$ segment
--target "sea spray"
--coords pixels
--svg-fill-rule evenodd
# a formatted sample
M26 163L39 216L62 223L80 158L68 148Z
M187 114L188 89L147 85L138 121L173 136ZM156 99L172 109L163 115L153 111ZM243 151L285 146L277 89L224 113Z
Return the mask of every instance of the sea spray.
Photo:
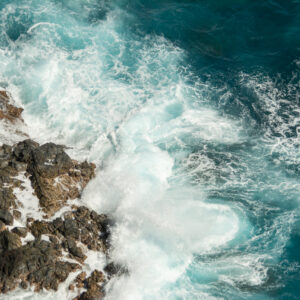
M251 1L223 2L141 1L107 3L103 1L25 1L5 1L1 3L0 81L25 108L25 118L30 134L40 142L52 140L72 147L69 151L73 156L94 161L99 166L97 176L88 186L81 201L97 211L110 213L117 221L113 230L111 256L128 268L129 274L113 280L107 288L107 299L272 299L278 295L292 299L299 291L295 285L299 263L296 252L299 217L299 96L299 59L296 53L298 3L255 3ZM56 294L42 293L47 298L67 297L63 285ZM24 297L33 297L29 291Z

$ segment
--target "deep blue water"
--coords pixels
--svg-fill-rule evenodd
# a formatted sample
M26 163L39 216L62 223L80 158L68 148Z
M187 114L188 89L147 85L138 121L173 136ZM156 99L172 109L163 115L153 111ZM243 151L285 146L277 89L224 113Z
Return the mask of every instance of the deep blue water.
M17 100L25 106L25 118L31 134L40 141L52 139L73 146L75 155L96 161L101 168L94 183L89 186L83 200L95 209L111 213L118 221L113 236L114 249L112 257L128 266L131 276L116 281L108 290L108 299L216 299L300 299L300 222L299 217L300 181L300 0L212 0L178 1L16 0L1 0L0 5L0 85L10 91Z

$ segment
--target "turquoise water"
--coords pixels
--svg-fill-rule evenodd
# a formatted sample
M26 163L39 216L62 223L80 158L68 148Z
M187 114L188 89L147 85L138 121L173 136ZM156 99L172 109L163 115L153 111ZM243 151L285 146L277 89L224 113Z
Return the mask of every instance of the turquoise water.
M32 137L41 142L51 140L72 146L71 155L95 161L98 165L97 177L86 190L81 200L96 210L112 214L116 221L112 239L112 258L128 266L130 276L117 279L107 287L107 299L298 299L300 295L299 255L300 131L299 69L300 65L300 4L298 0L249 1L245 0L175 1L17 0L1 0L0 5L0 86L9 90L15 99L25 107L24 117Z

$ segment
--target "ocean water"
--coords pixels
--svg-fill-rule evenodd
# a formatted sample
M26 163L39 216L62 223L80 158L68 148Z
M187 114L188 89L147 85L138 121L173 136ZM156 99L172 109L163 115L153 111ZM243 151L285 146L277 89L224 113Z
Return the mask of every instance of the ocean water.
M300 222L299 218L300 176L300 0L184 0L143 1L59 0L0 0L0 87L8 90L17 102L25 108L24 117L30 136L40 142L53 141L71 146L69 153L75 157L96 162L98 167L97 175L84 192L81 201L93 209L111 214L117 223L113 229L111 259L127 266L130 275L114 279L107 287L107 299L256 299L300 299ZM45 299L69 298L67 290L63 285L59 292L43 295ZM23 299L37 298L27 291ZM91 264L99 264L96 257L90 257Z

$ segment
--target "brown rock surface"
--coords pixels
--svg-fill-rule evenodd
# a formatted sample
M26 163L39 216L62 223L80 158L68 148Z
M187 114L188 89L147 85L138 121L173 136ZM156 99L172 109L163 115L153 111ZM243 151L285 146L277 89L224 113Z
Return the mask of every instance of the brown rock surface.
M16 122L18 120L24 121L23 120L21 117L21 113L22 115L23 108L19 108L15 106L10 103L11 101L9 94L5 91L0 91L0 120L3 119L4 119L12 123Z
M30 140L25 140L25 141L18 143L14 148L13 154L18 162L28 163L27 170L31 175L30 180L31 178L32 185L40 201L41 206L47 214L51 215L58 211L61 207L65 205L66 201L70 199L74 199L79 197L83 189L87 184L95 175L95 165L87 162L80 163L70 158L64 151L65 147L63 146L52 143L47 143L41 146Z
M18 286L20 278L24 282L24 286L28 283L35 286L36 290L40 290L41 288L57 290L59 283L64 281L71 272L79 268L79 265L72 263L60 261L61 252L57 245L44 241L38 240L36 241L30 242L23 246L22 247L20 241L12 247L4 249L4 247L0 248L1 257L0 264L0 291L4 293L14 289ZM14 235L13 238L20 240L19 236L13 233L9 233L10 236ZM0 245L5 244L0 237ZM8 234L8 231L3 233Z

